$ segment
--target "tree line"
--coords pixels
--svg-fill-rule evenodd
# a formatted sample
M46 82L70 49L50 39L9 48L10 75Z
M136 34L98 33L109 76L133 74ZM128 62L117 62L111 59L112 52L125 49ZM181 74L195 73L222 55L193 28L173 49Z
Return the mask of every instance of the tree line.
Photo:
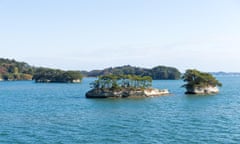
M15 61L16 60L6 59L0 58L0 79L5 80L34 80L37 82L77 82L81 81L82 77L81 72L79 71L65 71L57 69L46 68L40 67L33 67L27 64L27 63Z
M56 69L42 68L38 68L36 72L34 73L33 78L36 82L61 82L65 83L80 82L82 78L82 76L80 72L78 71L65 71Z
M114 89L131 88L146 88L151 87L152 83L152 78L148 76L143 76L143 77L135 75L106 75L102 76L99 76L97 80L95 80L92 84L91 82L92 88L97 89Z
M117 75L130 75L145 76L149 76L153 78L151 79L158 80L168 80L166 79L173 80L179 79L181 78L181 74L178 69L174 68L175 67L159 66L155 67L151 69L137 67L129 66L131 65L128 65L124 66L111 68L107 68L103 70L94 70L89 72L85 71L81 71L84 76L91 77L96 77L104 75L112 75L110 74Z
M174 68L175 67L158 66L151 69L136 67L131 66L129 65L125 65L127 66L123 66L112 68L107 68L103 70L94 70L89 72L85 71L80 71L79 74L80 72L83 76L90 77L96 77L104 75L135 75L143 77L144 76L148 76L153 77L151 78L155 80L164 79L169 79L171 80L180 79L181 75L181 74L178 69ZM46 74L43 74L43 72L42 68L38 67L31 66L28 64L24 62L20 62L16 61L13 59L8 59L0 58L0 79L7 80L30 80L34 78L40 77L40 71L43 78L43 76L49 77L47 73L51 73L59 76L54 76L54 78L50 77L55 81L55 80L59 80L60 75L61 75L65 72L59 72L59 70L46 68L45 69ZM52 72L52 71L56 71L57 72Z
M8 59L6 59L0 58L0 79L7 80L30 80L32 79L33 71L34 73L33 67L32 67L26 63L22 62L18 62L14 60Z

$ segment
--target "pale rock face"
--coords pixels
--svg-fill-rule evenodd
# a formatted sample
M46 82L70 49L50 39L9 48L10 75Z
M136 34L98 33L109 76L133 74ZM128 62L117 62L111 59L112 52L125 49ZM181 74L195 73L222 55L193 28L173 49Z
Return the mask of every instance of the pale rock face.
M75 79L71 82L76 83L80 83L82 81L79 79Z
M186 93L189 94L214 94L219 93L219 91L218 87L209 86L207 87L200 87L192 89L188 89Z
M161 90L157 89L146 89L145 91L144 89L144 94L147 96L153 96L164 95L169 94L169 91L166 89Z
M170 92L166 89L162 90L151 88L146 88L148 89L140 90L131 90L125 89L118 91L110 90L97 89L93 89L87 92L86 95L87 98L108 98L113 97L117 98L130 97L148 97L157 96L168 95L169 93Z

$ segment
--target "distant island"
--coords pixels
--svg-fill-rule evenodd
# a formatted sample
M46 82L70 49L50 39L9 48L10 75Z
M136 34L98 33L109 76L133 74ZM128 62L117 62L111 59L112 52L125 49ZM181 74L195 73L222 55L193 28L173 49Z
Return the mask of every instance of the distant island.
M135 75L143 77L145 76L149 76L154 80L176 80L180 79L181 75L181 74L178 69L177 69L173 67L161 66L157 66L151 69L136 67L128 65L111 68L107 68L102 70L93 70L88 72L86 71L65 71L58 69L31 66L28 64L24 62L20 62L13 59L8 59L0 58L0 80L6 81L19 80L34 80L37 82L61 82L72 83L81 81L83 77L96 77L100 76L113 74L116 75Z
M136 98L143 97L160 96L169 94L168 90L160 90L155 88L151 88L152 84L152 78L149 76L144 76L142 77L134 75L105 75L104 76L100 76L97 80L92 83L91 82L92 89L86 93L86 97L89 98L117 98L136 97Z
M34 80L37 82L52 83L50 82L67 83L77 83L81 82L82 78L80 71L64 71L62 70L49 68L37 67L30 66L30 65L24 62L20 62L13 60L0 58L0 80L8 81L19 80Z
M136 88L138 89L145 88L145 91L140 91L146 94L146 90L153 92L154 90L145 85L150 83L149 78L156 80L175 80L180 79L182 74L179 71L179 70L173 67L162 66L158 66L151 69L135 67L128 65L111 68L107 68L102 70L84 71L66 71L58 69L31 66L24 62L19 62L15 60L7 59L0 58L0 81L26 80L34 80L38 83L77 83L81 82L83 77L98 77L99 79L95 83L94 90L100 90L106 92L107 88L119 90L119 86L123 92L123 88L127 88L123 95L123 98L126 93L126 91L131 92L129 88ZM182 86L187 89L186 93L190 94L194 94L203 93L203 94L210 93L217 93L218 91L217 86L221 86L221 83L216 80L210 73L203 73L197 70L187 70L185 74L183 74L182 79L187 83ZM119 83L119 80L124 81L128 81L129 87L122 83ZM102 82L106 83L106 79L111 82L107 87ZM224 75L227 73L221 72L211 74ZM139 84L141 85L133 85L133 82ZM239 73L230 73L236 75ZM116 83L118 87L114 87Z
M24 62L18 62L14 60L0 58L0 80L32 80L33 75L35 70L35 68L30 66L30 65Z
M143 77L144 76L149 76L154 80L177 80L181 78L181 74L179 70L177 68L164 66L157 66L151 69L136 67L128 65L124 65L126 66L121 66L112 68L112 67L101 70L93 70L88 72L86 71L81 71L82 74L87 77L96 77L106 75L112 75L110 74L117 75L135 75Z
M240 73L238 72L210 72L210 74L218 76L240 76Z
M33 76L33 80L35 80L35 82L42 83L80 83L82 79L82 76L80 72L78 71L65 71L56 69L42 68L37 68Z
M182 79L187 83L182 86L183 87L185 87L187 91L186 90L186 94L214 94L219 92L218 86L219 87L223 86L222 85L214 76L209 73L207 73L201 72L195 69L188 69L184 74L182 77Z
M128 65L111 68L107 68L102 70L84 71L66 71L58 69L31 66L24 62L19 62L13 59L8 59L0 58L0 81L30 80L33 80L37 83L80 83L83 77L98 77L98 80L92 83L92 87L93 89L86 93L86 97L90 98L99 97L123 97L140 96L144 97L168 94L168 90L160 90L151 88L151 84L152 80L176 80L181 78L186 82L182 87L186 88L186 94L212 94L220 92L218 88L223 85L212 75L237 75L240 73L227 73L223 72L211 73L207 73L201 72L195 69L189 69L183 74L180 73L179 70L173 67L162 66L158 66L151 69L135 67Z

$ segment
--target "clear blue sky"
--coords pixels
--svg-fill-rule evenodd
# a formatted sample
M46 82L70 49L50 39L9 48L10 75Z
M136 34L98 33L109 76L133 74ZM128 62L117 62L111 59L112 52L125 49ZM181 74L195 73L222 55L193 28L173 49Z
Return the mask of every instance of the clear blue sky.
M84 70L99 69L106 67L125 65L129 64L135 66L147 67L149 68L158 65L164 65L177 67L182 71L189 68L196 68L203 71L222 71L233 72L240 71L240 0L134 0L0 0L0 57L7 58L13 58L20 61L24 61L32 65L66 69Z

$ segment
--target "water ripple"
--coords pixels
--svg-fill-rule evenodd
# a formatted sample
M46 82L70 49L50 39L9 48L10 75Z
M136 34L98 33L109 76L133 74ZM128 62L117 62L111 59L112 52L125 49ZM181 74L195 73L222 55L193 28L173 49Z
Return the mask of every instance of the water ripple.
M187 96L183 94L183 90L179 88L181 81L154 81L154 85L157 87L169 88L175 94L170 96L144 99L103 99L99 100L89 99L85 99L84 95L89 88L89 83L94 79L86 79L81 85L55 84L35 84L32 82L0 82L0 143L6 144L10 143L23 144L41 143L46 144L55 143L62 144L75 143L94 144L103 143L110 144L114 143L119 144L133 143L152 144L160 144L179 143L183 144L196 143L216 144L235 143L239 143L240 139L240 93L239 88L240 82L240 78L227 78L221 77L220 80L224 85L219 95L199 97Z

